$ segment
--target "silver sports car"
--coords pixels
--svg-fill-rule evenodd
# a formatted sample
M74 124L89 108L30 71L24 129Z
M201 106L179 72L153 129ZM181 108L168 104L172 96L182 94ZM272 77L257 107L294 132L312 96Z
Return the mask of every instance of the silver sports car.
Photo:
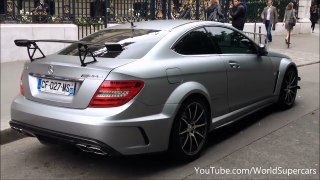
M20 93L12 103L10 124L12 128L24 134L36 137L44 144L62 142L72 144L87 152L105 155L128 155L166 151L174 157L183 160L193 160L199 156L210 132L216 129L272 104L277 104L279 108L286 109L294 105L299 80L297 67L288 56L267 51L264 45L258 45L241 32L226 24L204 21L165 20L130 23L116 26L99 31L79 41L55 40L15 40L16 45L26 47L31 61L26 63L21 78ZM36 42L72 43L68 47L55 54L45 56Z

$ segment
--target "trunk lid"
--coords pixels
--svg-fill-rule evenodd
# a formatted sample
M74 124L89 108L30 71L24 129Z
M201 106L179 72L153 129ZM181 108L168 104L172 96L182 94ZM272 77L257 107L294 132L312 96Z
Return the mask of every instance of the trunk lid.
M24 90L24 94L27 99L41 103L56 106L81 109L87 108L96 91L111 71L115 68L134 61L133 59L98 58L97 57L98 62L89 64L85 67L82 67L78 56L68 56L55 54L45 58L26 63L23 74L22 79Z

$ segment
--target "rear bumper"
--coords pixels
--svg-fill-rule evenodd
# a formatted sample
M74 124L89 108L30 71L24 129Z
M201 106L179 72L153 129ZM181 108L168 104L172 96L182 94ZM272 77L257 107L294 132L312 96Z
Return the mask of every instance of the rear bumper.
M52 106L28 100L24 97L19 95L13 102L11 106L11 116L12 120L9 124L13 127L22 129L32 136L43 136L61 140L71 144L84 143L89 145L102 147L110 155L115 155L120 154L125 155L149 153L164 151L168 149L169 138L174 115L178 105L172 104L156 107L152 107L136 102L127 104L118 108L98 108L74 109Z
M54 131L47 129L37 127L26 124L13 120L9 122L9 123L12 129L13 129L19 132L28 136L40 138L46 138L54 140L57 142L61 142L69 144L76 146L84 145L88 147L93 147L101 149L101 154L104 155L117 156L121 155L121 154L107 145L102 142L92 139L73 135Z

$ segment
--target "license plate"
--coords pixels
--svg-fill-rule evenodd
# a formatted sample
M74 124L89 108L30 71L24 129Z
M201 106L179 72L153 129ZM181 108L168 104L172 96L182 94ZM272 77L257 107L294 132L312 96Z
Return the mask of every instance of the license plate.
M57 80L45 79L38 79L38 82L37 89L41 91L41 92L45 92L50 93L64 95L68 96L69 95L74 95L75 89L75 82L61 81Z

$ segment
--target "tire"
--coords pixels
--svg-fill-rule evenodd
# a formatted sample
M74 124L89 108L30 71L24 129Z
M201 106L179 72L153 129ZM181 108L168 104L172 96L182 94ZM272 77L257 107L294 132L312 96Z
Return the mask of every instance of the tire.
M290 67L286 72L283 79L281 87L280 92L278 103L279 108L284 110L292 107L295 101L296 96L298 87L298 76L297 72L294 68Z
M172 128L170 137L169 150L170 155L174 158L178 160L185 161L190 161L194 160L199 157L206 141L209 130L210 124L209 117L210 117L208 108L206 104L201 98L195 98L191 98L186 100L181 106L175 118Z

